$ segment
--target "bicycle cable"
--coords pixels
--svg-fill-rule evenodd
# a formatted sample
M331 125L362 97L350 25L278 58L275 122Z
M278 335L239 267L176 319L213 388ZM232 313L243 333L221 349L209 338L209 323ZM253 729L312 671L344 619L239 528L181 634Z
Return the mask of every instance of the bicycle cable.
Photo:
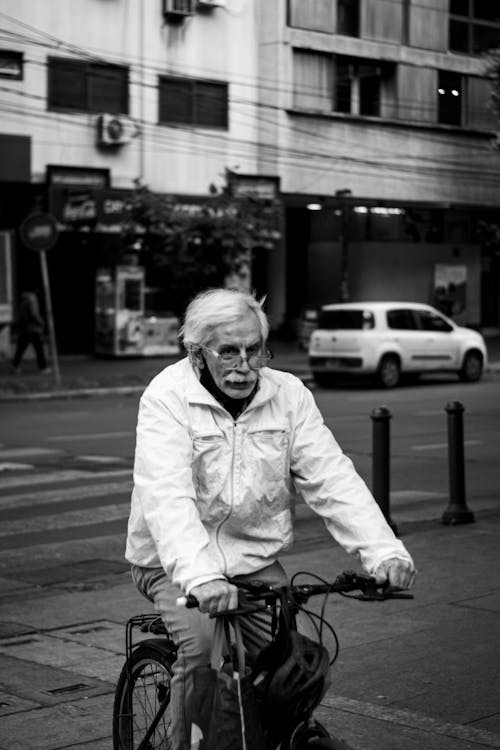
M323 596L320 614L315 613L301 605L297 605L299 611L303 612L308 618L315 630L320 644L324 646L323 629L326 627L330 632L333 637L335 648L333 655L329 663L331 667L338 657L339 651L339 640L334 628L324 615L329 596L331 592L327 590ZM299 571L291 577L291 585L293 586L296 578L299 576L308 576L318 581L327 586L329 585L327 581L320 576L316 574L305 571ZM318 630L318 626L314 620L318 620L320 624Z

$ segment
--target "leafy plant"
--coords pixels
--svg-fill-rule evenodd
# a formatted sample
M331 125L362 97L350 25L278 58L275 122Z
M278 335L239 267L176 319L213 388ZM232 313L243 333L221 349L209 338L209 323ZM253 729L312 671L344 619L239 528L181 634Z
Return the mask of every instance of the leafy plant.
M154 271L154 277L168 293L170 308L179 313L194 294L202 289L214 286L248 286L253 254L257 249L272 250L276 241L280 236L280 205L278 201L265 201L248 196L234 197L228 187L219 192L212 187L210 196L201 202L180 200L174 196L157 194L143 186L137 184L130 201L129 216L124 228L125 244L141 246L140 262L149 270Z

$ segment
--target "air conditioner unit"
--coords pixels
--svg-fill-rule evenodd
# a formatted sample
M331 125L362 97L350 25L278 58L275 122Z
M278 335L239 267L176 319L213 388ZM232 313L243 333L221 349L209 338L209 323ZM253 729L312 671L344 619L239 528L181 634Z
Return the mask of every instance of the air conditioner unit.
M202 10L205 9L211 9L217 7L226 7L226 0L197 0L197 7Z
M102 146L121 146L129 143L138 133L138 127L131 118L120 114L102 114L98 116L96 123L97 131L97 145Z
M166 18L171 20L182 21L184 17L189 16L194 14L195 0L163 0L163 14Z

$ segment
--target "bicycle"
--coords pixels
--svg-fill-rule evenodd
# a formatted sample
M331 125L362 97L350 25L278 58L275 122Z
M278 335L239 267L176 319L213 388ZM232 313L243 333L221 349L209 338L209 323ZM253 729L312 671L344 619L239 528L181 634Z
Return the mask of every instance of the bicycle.
M169 722L170 681L172 674L172 665L176 657L176 648L161 618L154 614L142 614L130 618L126 627L126 660L117 683L113 712L113 750L167 750L171 747L168 735ZM273 624L279 620L292 630L296 628L296 616L300 610L315 618L317 632L321 640L324 626L330 629L336 645L329 664L334 662L338 653L338 642L335 631L323 618L327 595L334 593L364 601L384 600L390 598L414 598L410 593L392 591L383 585L376 584L375 579L350 571L345 571L331 583L319 579L322 583L293 584L298 575L313 575L296 573L288 587L273 589L269 585L257 581L238 586L246 606L218 616L227 614L243 616L261 609L271 609ZM313 713L322 698L321 694L313 703L293 719L293 725L286 730L277 744L272 744L272 749L289 750L353 750L340 739L330 736L326 728L315 719ZM304 605L312 596L326 595L320 615L304 610ZM156 637L133 643L133 636L136 629ZM187 597L185 606L198 606L195 597ZM283 612L283 607L288 608L287 617L279 618L277 611ZM276 636L275 626L272 634Z

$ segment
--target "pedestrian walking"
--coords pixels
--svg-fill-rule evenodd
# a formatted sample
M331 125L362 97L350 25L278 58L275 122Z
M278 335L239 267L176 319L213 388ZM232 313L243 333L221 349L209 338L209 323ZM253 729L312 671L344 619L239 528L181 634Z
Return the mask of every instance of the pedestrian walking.
M18 337L16 349L14 357L12 361L11 371L14 375L20 371L20 364L26 350L31 344L35 351L39 370L43 373L50 371L47 365L44 349L44 340L45 322L41 314L37 294L33 291L24 291L21 295L20 299L18 325Z

